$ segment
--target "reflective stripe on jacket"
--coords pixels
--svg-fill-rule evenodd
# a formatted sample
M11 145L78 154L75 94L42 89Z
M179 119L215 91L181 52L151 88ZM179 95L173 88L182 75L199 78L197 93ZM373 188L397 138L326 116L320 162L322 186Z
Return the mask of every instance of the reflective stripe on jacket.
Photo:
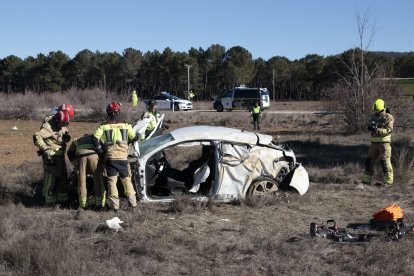
M108 122L99 126L95 131L93 135L99 140L103 142L105 154L106 158L110 159L123 160L127 160L128 154L128 141L136 138L136 134L133 130L131 125L127 123L121 122Z
M387 143L391 142L391 134L393 130L393 126L394 120L393 116L389 113L384 112L379 115L379 116L375 114L371 117L371 122L375 122L376 126L377 126L377 130L375 130L371 131L371 142L376 143Z
M75 139L69 148L67 152L68 158L72 161L77 157L87 156L92 154L96 154L96 153L94 149L95 147L92 141L92 135L85 135L85 136Z

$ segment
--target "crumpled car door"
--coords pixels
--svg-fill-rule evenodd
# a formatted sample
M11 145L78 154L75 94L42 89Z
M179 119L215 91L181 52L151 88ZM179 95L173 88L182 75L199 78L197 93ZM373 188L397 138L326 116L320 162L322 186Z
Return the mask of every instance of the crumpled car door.
M221 157L218 164L219 174L217 197L224 199L229 199L239 197L242 193L244 184L250 172L247 167L242 164L249 159L250 155L250 146L241 144L239 145L227 143L222 143L221 148Z

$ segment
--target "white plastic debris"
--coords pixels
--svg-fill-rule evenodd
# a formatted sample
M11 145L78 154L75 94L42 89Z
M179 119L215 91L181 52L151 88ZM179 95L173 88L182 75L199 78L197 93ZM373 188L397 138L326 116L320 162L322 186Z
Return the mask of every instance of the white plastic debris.
M15 126L13 126L12 129L13 131L17 131L19 129Z
M230 222L231 220L226 218L222 218L221 221Z
M115 217L109 220L106 220L106 223L107 227L116 231L120 230L123 227L119 224L124 222L122 221L117 217Z
M356 188L357 189L362 189L363 190L364 189L364 185L361 183L357 185Z

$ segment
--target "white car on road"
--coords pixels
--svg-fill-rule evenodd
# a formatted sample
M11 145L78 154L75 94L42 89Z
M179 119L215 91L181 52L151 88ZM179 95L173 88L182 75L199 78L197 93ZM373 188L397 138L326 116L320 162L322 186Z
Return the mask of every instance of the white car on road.
M148 104L149 100L154 100L156 101L158 110L159 109L174 109L174 111L187 110L192 110L193 106L192 102L187 100L181 99L176 96L170 94L166 92L162 92L160 95L154 96L152 97L148 100L144 100L145 104Z

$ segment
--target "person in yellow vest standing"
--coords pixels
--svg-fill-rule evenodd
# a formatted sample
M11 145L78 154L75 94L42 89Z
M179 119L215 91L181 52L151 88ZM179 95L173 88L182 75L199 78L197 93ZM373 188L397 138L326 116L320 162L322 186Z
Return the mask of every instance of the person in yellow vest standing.
M66 203L69 199L69 188L67 184L67 171L65 159L66 144L70 141L71 137L67 128L70 118L69 114L65 111L59 111L51 118L46 122L43 123L39 131L36 132L33 136L33 142L39 149L38 154L42 156L44 170L43 193L46 205L51 205L57 203Z
M119 120L119 116L121 109L121 105L116 102L112 102L106 107L107 117L107 121L97 127L97 128L93 134L92 140L94 144L96 152L100 155L104 155L105 161L105 169L106 171L109 194L108 198L110 206L115 213L120 207L119 195L117 188L117 181L119 177L124 188L125 192L133 212L137 204L136 193L132 184L131 177L131 172L128 161L128 144L139 140L139 138L133 130L131 125ZM101 143L104 145L102 149Z
M255 102L255 104L252 108L251 106L251 113L253 121L254 130L260 130L260 122L261 112L261 108L258 102Z
M192 101L195 96L194 92L191 90L190 90L188 94L188 100L191 101Z
M385 184L389 185L393 184L393 168L391 162L391 134L393 131L394 117L389 112L388 108L385 107L385 102L381 99L377 99L372 106L374 113L369 122L367 128L371 133L371 142L365 164L365 171L362 180L364 184L370 184L372 181L376 161L380 158L381 165L383 172L383 179Z
M135 108L138 106L138 98L136 90L133 90L131 95L132 107Z
M67 155L70 161L75 165L78 178L78 185L79 207L85 210L88 206L87 181L87 173L93 176L93 187L95 199L95 208L100 209L105 208L106 194L103 182L102 168L100 162L98 154L94 150L95 147L92 140L92 135L87 134L82 137L77 139L72 143L67 152Z

